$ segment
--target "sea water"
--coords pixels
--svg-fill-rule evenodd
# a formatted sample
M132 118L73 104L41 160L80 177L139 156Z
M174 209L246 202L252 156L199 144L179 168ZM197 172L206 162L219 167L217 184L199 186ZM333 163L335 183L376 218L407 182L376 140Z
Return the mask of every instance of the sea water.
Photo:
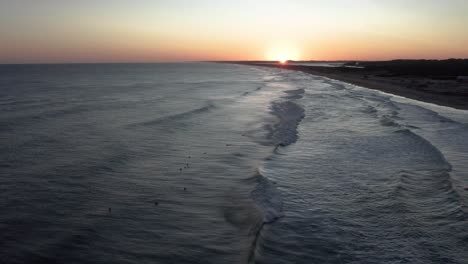
M2 65L0 72L0 263L465 263L468 259L468 223L466 217L468 190L468 113L404 99L324 78L294 71L241 65L205 63L153 64Z

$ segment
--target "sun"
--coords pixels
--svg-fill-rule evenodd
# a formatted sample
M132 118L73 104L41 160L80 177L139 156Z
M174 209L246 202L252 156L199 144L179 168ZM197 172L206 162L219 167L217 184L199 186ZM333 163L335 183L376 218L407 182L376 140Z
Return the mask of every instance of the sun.
M288 62L286 61L293 60L290 56L286 55L278 54L280 55L277 55L269 56L269 60L273 61L277 61L279 63L284 64Z
M276 47L269 50L266 54L266 59L272 61L276 61L282 64L286 64L288 61L292 60L296 60L300 59L298 54L297 49L296 49L289 47L279 47L281 48Z
M280 64L286 64L289 59L286 58L286 57L282 57L277 60Z

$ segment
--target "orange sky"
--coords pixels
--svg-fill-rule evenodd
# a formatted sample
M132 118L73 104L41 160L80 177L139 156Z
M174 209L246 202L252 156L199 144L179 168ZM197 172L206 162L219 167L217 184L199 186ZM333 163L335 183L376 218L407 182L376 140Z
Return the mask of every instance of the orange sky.
M14 0L0 0L0 63L89 62L144 62L210 60L262 60L266 59L339 60L380 60L400 58L468 58L468 1L460 0L435 1L401 0L326 0L253 1L241 0L236 1L186 0L154 1L108 0L94 1Z

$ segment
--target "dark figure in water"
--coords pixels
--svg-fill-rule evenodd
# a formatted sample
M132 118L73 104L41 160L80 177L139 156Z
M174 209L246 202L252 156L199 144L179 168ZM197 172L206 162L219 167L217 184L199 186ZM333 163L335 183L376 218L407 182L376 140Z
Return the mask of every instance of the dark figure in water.
M108 210L109 214L110 212L111 214L112 208L109 207Z

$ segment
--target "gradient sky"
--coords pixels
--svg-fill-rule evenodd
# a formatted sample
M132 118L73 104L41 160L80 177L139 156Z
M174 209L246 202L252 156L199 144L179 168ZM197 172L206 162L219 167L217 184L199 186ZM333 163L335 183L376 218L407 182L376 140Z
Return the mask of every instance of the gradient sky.
M238 0L234 1L212 0L80 0L0 0L0 63L87 62L146 62L161 61L286 59L321 60L379 60L401 58L468 58L468 0L283 0Z

